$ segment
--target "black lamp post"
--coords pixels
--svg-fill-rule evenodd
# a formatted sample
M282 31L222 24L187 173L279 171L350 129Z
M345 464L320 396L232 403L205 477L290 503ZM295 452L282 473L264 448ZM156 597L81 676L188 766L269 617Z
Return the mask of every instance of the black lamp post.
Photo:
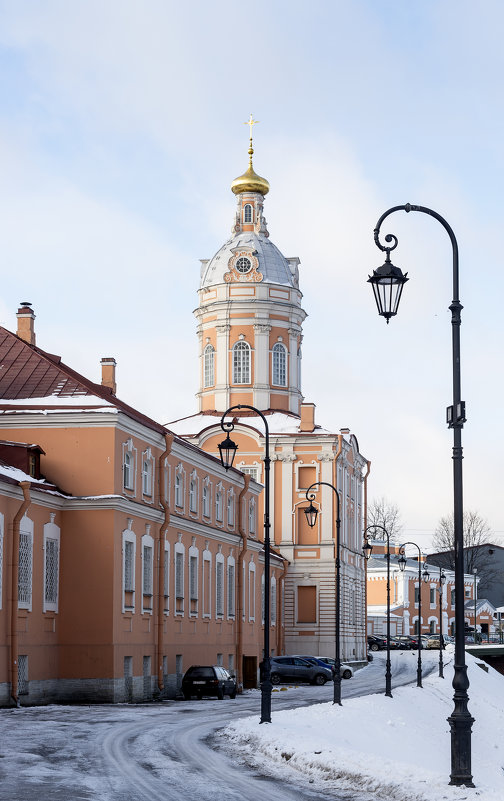
M313 528L316 524L318 513L318 509L312 504L316 496L313 491L316 486L326 486L331 488L335 494L337 504L336 527L336 587L335 610L335 669L333 677L333 704L337 704L341 705L341 671L340 648L340 599L341 595L340 586L340 498L337 490L332 484L325 482L314 482L306 491L306 498L310 501L310 505L304 509L308 525Z
M446 577L444 573L443 568L439 565L439 585L438 589L439 599L439 629L440 643L439 666L439 677L444 678L443 665L443 657L442 653L444 648L443 633L442 604L442 599L443 587L446 581ZM425 581L427 582L430 577L427 566L425 563L423 575Z
M374 524L367 527L364 531L364 542L363 549L366 560L369 560L372 552L372 546L368 538L367 533L373 529L379 529L385 534L387 549L386 553L387 571L387 582L386 586L387 598L387 633L386 660L385 683L386 687L385 692L386 696L392 698L391 683L390 635L390 539L389 534L384 526L378 524Z
M418 647L417 678L417 686L422 688L422 661L421 657L422 645L421 632L422 634L421 619L422 615L421 608L422 565L421 560L421 552L420 548L416 543L410 542L406 542L400 546L399 551L400 555L398 562L401 572L404 572L407 562L405 555L405 545L412 545L417 548L418 552L418 638L419 642Z
M224 441L218 445L222 464L226 470L231 467L238 447L230 438L229 434L234 428L234 422L225 422L225 417L235 410L248 409L262 418L265 428L265 456L264 460L265 474L264 532L264 558L265 570L264 593L264 639L262 668L260 672L261 700L261 716L260 723L271 723L271 698L272 694L270 648L270 494L270 467L269 444L269 428L265 416L255 407L243 404L230 407L221 417L221 428L227 435Z
M382 245L379 240L380 229L383 222L390 214L399 211L424 213L436 219L448 233L452 246L453 298L449 308L452 313L452 370L453 404L447 408L447 424L453 431L453 457L454 525L455 559L455 653L453 686L454 690L454 708L449 720L451 732L451 765L450 784L457 785L473 786L471 771L471 731L474 720L468 710L468 691L469 683L465 661L464 624L464 547L463 536L462 429L465 422L465 404L461 399L460 350L460 331L462 306L459 299L459 268L458 245L452 229L445 219L434 210L418 205L406 204L390 208L380 217L374 231L374 237L377 247L386 254L386 262L369 277L374 292L379 314L385 317L387 323L397 312L403 286L409 278L390 262L390 252L397 247L398 239L394 234L386 234L385 241L390 246Z

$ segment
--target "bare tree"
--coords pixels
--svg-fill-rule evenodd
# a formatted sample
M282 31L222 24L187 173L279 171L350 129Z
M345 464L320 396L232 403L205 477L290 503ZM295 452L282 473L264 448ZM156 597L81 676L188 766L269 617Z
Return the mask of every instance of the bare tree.
M387 531L391 541L397 538L401 532L403 527L400 517L398 506L383 497L373 500L368 507L367 514L367 526L379 525L384 527ZM380 529L376 529L376 535L377 539L383 539L383 533Z
M463 517L464 570L467 574L476 572L485 585L494 580L496 570L491 545L496 544L495 539L491 540L491 529L487 521L477 511L465 511ZM442 554L438 553L435 559L436 563L453 570L455 566L454 535L454 525L453 514L441 518L433 536L433 547ZM434 561L433 557L429 557L428 561Z

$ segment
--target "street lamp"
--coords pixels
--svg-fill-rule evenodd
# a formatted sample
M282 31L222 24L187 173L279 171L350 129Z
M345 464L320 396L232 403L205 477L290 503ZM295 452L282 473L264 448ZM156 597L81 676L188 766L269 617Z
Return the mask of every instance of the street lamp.
M446 577L444 573L443 568L439 565L439 585L438 589L439 599L439 629L440 643L439 666L439 677L444 678L443 665L443 659L442 652L444 647L443 636L442 602L443 587L446 581ZM430 575L427 566L427 564L425 564L423 575L425 581L429 581Z
M326 486L331 488L335 494L337 503L336 528L336 579L335 620L335 669L333 677L333 704L337 704L341 705L341 671L340 648L340 598L341 596L340 585L340 499L337 489L331 484L327 482L314 482L306 491L306 499L310 501L310 505L304 509L308 525L312 528L316 525L318 510L313 504L315 497L314 488L318 486Z
M227 435L224 441L218 446L223 467L227 470L231 467L238 447L230 438L229 434L234 428L234 421L226 422L225 417L235 410L248 409L262 418L265 428L265 456L264 460L265 474L264 531L264 560L265 570L264 593L264 637L262 669L260 673L261 699L261 716L260 723L271 723L271 698L272 694L270 648L270 510L270 467L269 444L269 428L265 416L255 407L243 404L239 404L231 407L223 414L220 423L222 429Z
M477 616L477 568L473 568L473 584L474 606L474 639L475 645L477 642L476 626Z
M410 542L406 542L400 546L399 551L400 555L398 562L401 572L404 572L407 562L405 555L405 545L412 545L417 548L418 552L418 641L419 639L418 648L417 675L417 686L422 688L422 664L421 653L422 649L421 628L421 621L422 617L421 608L421 596L422 574L421 552L420 548L416 543Z
M384 526L377 524L372 524L365 529L363 533L364 537L364 542L363 549L366 560L369 560L372 552L372 546L367 535L371 529L379 529L384 532L387 546L386 556L387 568L387 582L386 586L387 594L387 635L386 658L385 685L386 685L385 696L392 698L391 683L390 637L390 539L389 534Z
M452 245L453 298L449 308L452 313L452 370L453 404L447 408L447 426L453 429L453 476L455 567L455 653L453 686L454 690L454 709L448 720L451 731L451 765L450 784L473 787L471 768L471 731L474 720L468 710L468 691L469 683L465 658L464 627L464 545L463 536L462 429L465 422L465 404L461 399L460 350L460 331L462 306L459 299L459 269L458 244L452 229L444 218L432 209L410 203L389 208L380 218L374 230L374 239L378 248L386 254L386 262L369 277L379 312L387 321L397 313L403 286L407 279L400 269L390 263L390 252L397 247L398 239L394 234L386 234L385 241L388 245L382 245L379 239L381 225L388 216L396 211L421 212L434 218L446 229Z

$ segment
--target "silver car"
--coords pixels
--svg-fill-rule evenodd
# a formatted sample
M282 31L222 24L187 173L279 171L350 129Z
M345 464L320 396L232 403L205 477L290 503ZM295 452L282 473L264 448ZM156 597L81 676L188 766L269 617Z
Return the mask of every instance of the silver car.
M315 664L299 657L289 656L271 657L271 680L272 684L279 684L283 682L307 682L318 685L323 685L328 681L332 680L332 670L329 665Z

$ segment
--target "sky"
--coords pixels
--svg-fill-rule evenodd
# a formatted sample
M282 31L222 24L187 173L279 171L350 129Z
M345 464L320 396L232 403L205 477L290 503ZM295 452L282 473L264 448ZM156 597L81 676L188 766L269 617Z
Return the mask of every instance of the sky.
M441 224L424 214L394 213L384 227L400 239L392 261L409 275L398 316L388 325L378 315L366 277L384 261L372 238L376 221L387 208L409 202L435 209L454 229L460 252L462 394L468 421L463 433L465 506L486 518L496 538L504 534L500 449L504 432L500 403L504 393L501 358L503 336L501 246L504 107L502 103L504 7L500 1L430 0L415 4L394 0L268 0L253 3L103 0L0 0L0 324L15 331L17 307L22 300L34 304L37 344L98 383L102 356L116 357L118 396L163 423L197 412L198 366L195 318L201 258L210 258L229 236L236 204L229 185L247 167L248 129L243 123L254 114L254 168L271 183L264 208L271 239L287 257L299 256L304 309L303 390L306 401L315 403L317 421L335 431L348 426L371 465L369 499L385 497L400 508L405 537L428 549L438 520L452 510L452 435L445 425L446 407L452 403L451 329L449 307L452 298L451 245Z

